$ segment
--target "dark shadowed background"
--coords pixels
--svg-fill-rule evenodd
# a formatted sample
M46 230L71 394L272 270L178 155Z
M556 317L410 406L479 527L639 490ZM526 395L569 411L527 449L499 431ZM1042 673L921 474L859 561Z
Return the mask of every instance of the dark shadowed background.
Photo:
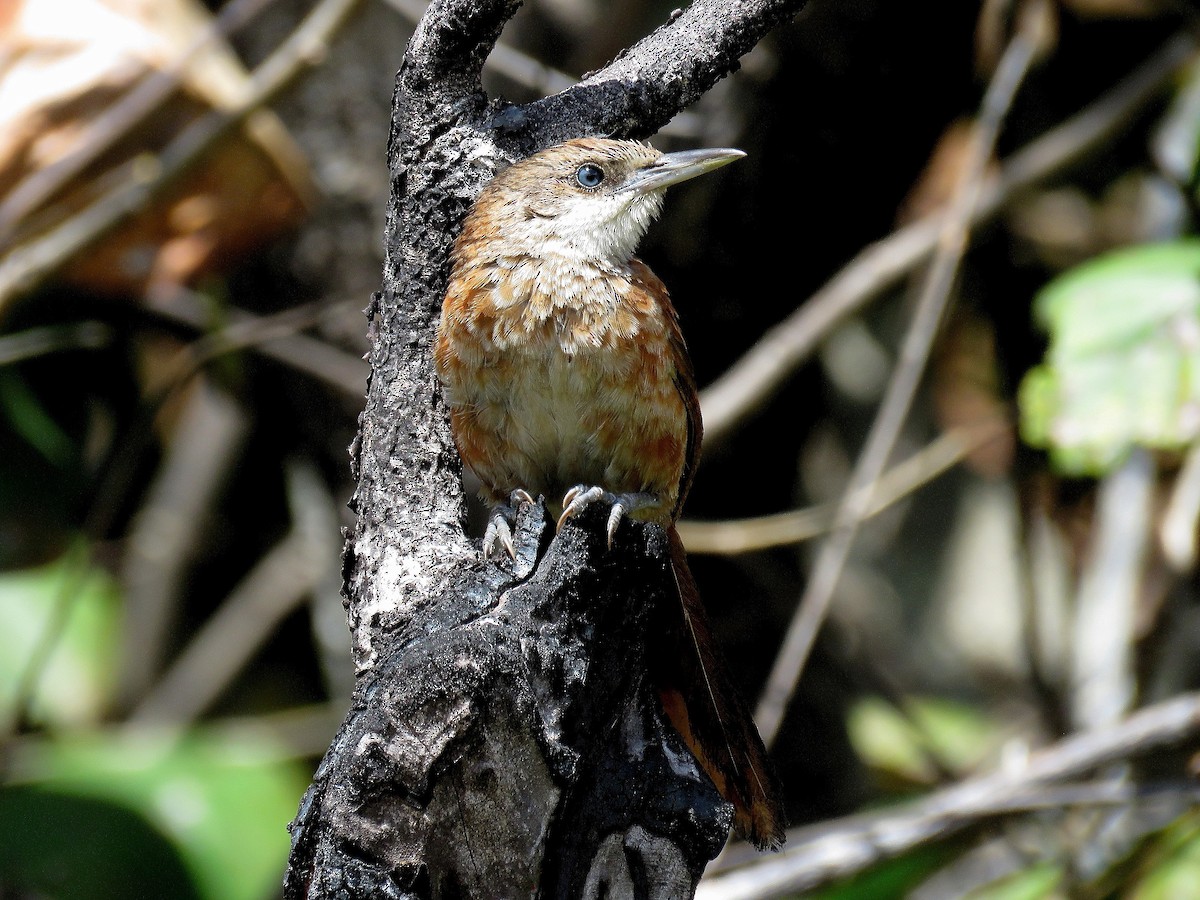
M340 593L340 527L351 523L348 453L366 382L364 308L380 280L392 79L421 4L416 0L345 2L325 53L291 58L296 76L263 107L253 78L324 0L260 0L247 23L225 23L180 75L177 64L222 5L140 0L7 0L0 16L0 897L274 897L288 848L285 827L347 704L353 678ZM1188 692L1200 683L1200 632L1195 582L1200 373L1200 252L1193 243L1200 73L1184 48L1160 66L1153 88L1121 108L1110 92L1170 41L1198 26L1190 4L1133 0L897 4L879 0L816 0L746 57L740 69L653 140L662 150L736 145L747 159L673 191L640 253L672 290L702 387L713 382L848 264L877 277L862 249L939 210L955 195L983 95L1022 15L1038 17L1035 57L1003 119L990 178L1008 158L1093 103L1113 117L1103 137L1076 136L1079 159L1036 178L972 234L924 378L891 462L916 461L876 491L889 505L862 527L773 749L794 827L881 808L1006 765L1075 731L1103 733L1135 708ZM729 524L722 531L683 528L695 573L737 683L756 701L805 584L817 548L892 376L925 269L913 266L811 338L816 347L760 405L708 441L684 519ZM1072 786L1093 791L1030 815L1027 794L944 840L926 842L822 889L830 897L1185 897L1200 880L1200 826L1184 741ZM669 18L671 2L529 0L505 31L486 82L492 94L523 102L562 88ZM1119 248L1168 241L1171 258L1132 254L1062 290L1061 317L1034 318L1035 298L1062 273ZM241 104L255 108L176 173L182 129ZM128 186L146 186L127 214L76 243L72 227L113 210ZM812 507L808 534L775 520L751 533L741 520ZM1128 787L1114 817L1107 789Z

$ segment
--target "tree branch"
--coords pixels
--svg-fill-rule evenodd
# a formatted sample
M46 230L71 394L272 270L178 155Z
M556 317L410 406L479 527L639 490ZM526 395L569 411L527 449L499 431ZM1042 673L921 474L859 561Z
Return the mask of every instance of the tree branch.
M586 76L579 84L563 92L528 105L523 112L533 122L528 130L534 147L543 147L580 134L605 134L617 137L646 137L661 128L672 116L698 99L720 79L738 68L738 60L771 30L795 16L804 3L797 0L698 0L602 69Z
M529 896L539 884L543 896L590 897L585 886L605 882L616 896L632 896L639 866L668 887L649 896L690 896L705 864L724 842L732 817L653 701L645 674L646 629L658 603L675 601L663 530L648 525L623 529L610 553L603 530L604 510L588 510L549 544L554 526L541 507L525 507L517 526L517 560L507 569L476 563L459 572L459 581L416 613L358 685L352 710L326 756L292 826L293 850L285 887L286 897Z
M970 222L982 193L987 164L992 157L996 140L1017 93L1036 57L1041 21L1039 4L1028 4L985 92L972 140L945 217L934 256L924 278L913 315L902 342L898 362L839 505L831 535L823 542L754 714L768 748L780 731L786 710L831 603L860 526L870 508L873 489L885 469L918 390L933 343L950 302L953 287L967 244Z
M929 842L944 839L986 817L1009 814L1025 805L1025 796L1039 785L1078 777L1111 764L1168 747L1195 736L1200 729L1200 694L1186 694L1139 711L1109 728L1077 734L1029 756L1024 765L972 778L904 807L797 830L789 834L790 848L774 858L765 858L706 881L697 895L707 900L745 900L794 895L833 880L849 876Z
M802 0L701 0L605 69L552 98L519 107L488 101L478 79L483 64L516 0L446 0L432 3L413 35L397 77L389 152L392 177L382 289L369 306L372 375L352 454L358 522L347 541L343 567L357 673L353 708L323 762L292 826L293 848L285 888L287 897L348 896L690 896L704 864L718 852L728 833L732 810L717 797L669 725L647 680L644 657L647 620L666 598L677 603L663 532L632 523L609 551L599 510L556 535L541 509L525 508L517 530L518 557L510 569L482 563L477 546L465 536L461 470L432 366L431 347L447 276L449 251L469 203L499 166L561 139L585 134L648 135L737 65L737 56L802 5Z

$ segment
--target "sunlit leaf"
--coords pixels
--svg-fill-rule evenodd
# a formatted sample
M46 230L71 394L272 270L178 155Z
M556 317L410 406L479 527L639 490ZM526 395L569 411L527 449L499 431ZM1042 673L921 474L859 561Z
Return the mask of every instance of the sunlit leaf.
M1130 900L1170 900L1197 895L1200 890L1200 814L1193 813L1178 820L1154 838L1143 851L1146 861L1143 874L1125 895Z
M289 847L286 829L306 785L308 772L302 765L285 757L265 740L194 733L175 738L166 734L137 733L126 736L95 734L48 742L22 758L16 769L22 786L60 795L109 801L136 813L176 847L200 895L215 900L256 900L277 894Z
M1158 448L1181 448L1200 436L1200 241L1191 240L1131 248L1091 261L1052 281L1036 299L1035 314L1051 338L1045 362L1031 371L1022 383L1019 397L1023 438L1031 445L1048 449L1057 468L1069 474L1102 474L1116 465L1134 445Z
M956 850L946 846L921 847L867 869L854 877L806 895L807 900L860 900L864 898L901 898L951 859Z
M996 744L998 727L977 710L963 704L936 698L918 698L910 700L903 714L890 704L876 698L866 698L852 707L848 719L850 741L861 759L876 770L903 781L924 784L935 781L939 767L953 771L966 771L978 765Z
M1061 888L1063 873L1060 867L1049 863L1037 865L976 889L965 895L970 900L1059 900L1066 897Z
M48 724L76 724L94 719L101 709L113 676L117 645L116 636L119 598L117 586L104 570L89 564L84 548L78 547L50 565L28 570L0 572L0 714L10 715L18 688L35 654L40 653L49 628L53 624L53 641L36 684L31 713L36 720Z

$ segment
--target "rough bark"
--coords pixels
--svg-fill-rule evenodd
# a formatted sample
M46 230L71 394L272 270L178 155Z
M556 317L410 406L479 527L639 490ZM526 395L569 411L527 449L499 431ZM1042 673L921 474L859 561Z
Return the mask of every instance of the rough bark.
M556 536L540 507L523 515L517 535L519 557L509 565L485 564L463 528L465 506L459 468L429 353L447 274L447 255L469 204L497 167L578 134L647 137L716 82L771 28L795 14L803 0L700 0L600 71L561 94L521 107L488 100L479 84L482 63L517 4L511 0L447 0L433 3L410 42L397 77L389 155L392 180L382 290L369 305L372 377L352 456L358 521L344 548L345 590L358 673L352 709L324 759L291 827L293 848L284 885L287 897L691 896L700 872L724 841L732 817L663 718L645 678L646 622L658 603L675 602L664 534L653 526L623 526L614 549L604 546L602 511L584 516Z

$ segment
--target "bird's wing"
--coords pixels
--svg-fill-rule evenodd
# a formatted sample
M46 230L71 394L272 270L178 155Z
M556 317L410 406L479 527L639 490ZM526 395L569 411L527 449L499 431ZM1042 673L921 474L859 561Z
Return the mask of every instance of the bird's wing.
M668 291L660 279L640 260L634 259L632 263L636 279L647 293L659 300L664 313L663 318L668 328L668 345L674 368L673 380L686 414L687 431L685 452L677 499L671 517L673 521L678 517L691 485L700 459L703 429L697 386L694 369L681 328L677 311L671 302Z

